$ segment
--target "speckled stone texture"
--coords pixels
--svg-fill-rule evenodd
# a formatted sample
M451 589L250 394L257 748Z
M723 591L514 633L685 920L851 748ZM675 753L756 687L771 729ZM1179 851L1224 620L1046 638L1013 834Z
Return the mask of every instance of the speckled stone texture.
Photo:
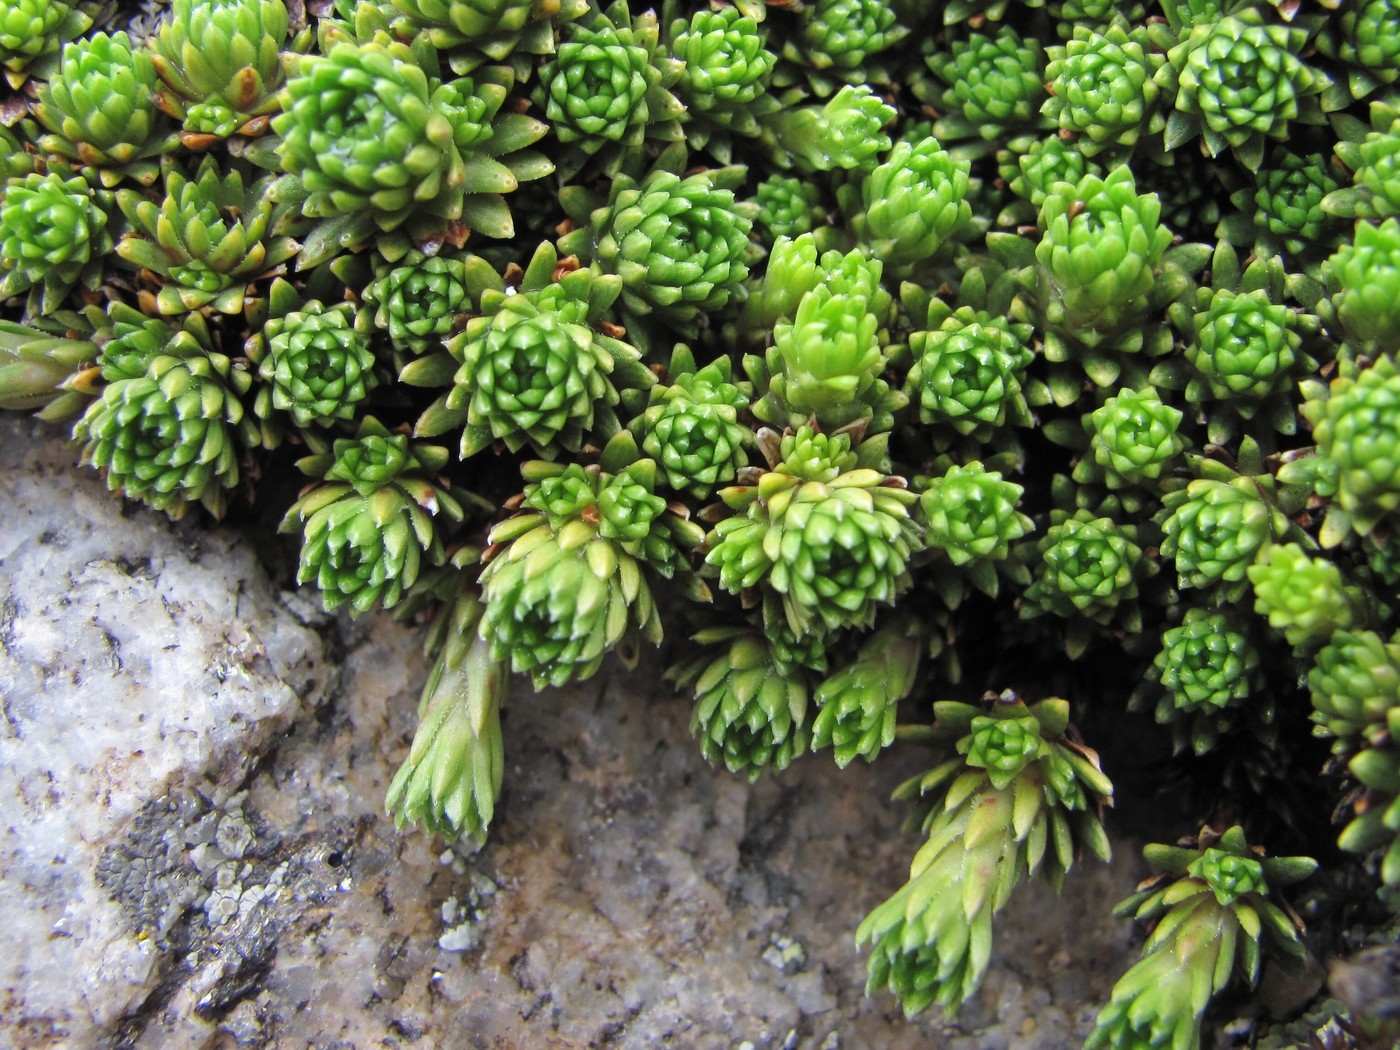
M418 631L376 616L353 623L321 617L305 596L277 596L244 540L121 506L92 474L71 472L72 453L31 424L6 420L1 438L15 451L0 484L0 552L5 592L0 668L6 702L0 761L20 790L0 793L9 838L0 849L0 920L19 949L0 953L0 1046L544 1048L548 1047L1055 1048L1077 1044L1131 953L1131 929L1107 913L1141 873L1128 846L1114 867L1089 865L1071 875L1062 899L1038 885L1023 888L998 924L993 967L982 993L950 1023L931 1012L906 1023L890 996L863 997L864 962L851 937L863 914L902 882L918 840L898 829L905 812L885 800L893 786L931 761L915 747L839 773L824 754L753 786L704 765L688 732L688 703L661 681L662 657L650 653L633 675L611 663L590 683L536 694L520 681L503 717L508 756L505 795L490 845L471 855L396 830L382 814L382 793L410 742L424 664Z

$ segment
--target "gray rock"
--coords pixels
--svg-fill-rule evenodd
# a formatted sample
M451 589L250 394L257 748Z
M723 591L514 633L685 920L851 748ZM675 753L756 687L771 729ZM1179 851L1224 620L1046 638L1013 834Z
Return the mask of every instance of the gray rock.
M931 1013L907 1023L889 996L863 997L864 963L851 938L861 917L902 881L918 841L898 830L905 813L886 801L891 788L928 761L915 747L839 773L825 754L752 786L704 765L688 732L688 703L659 679L665 661L650 653L635 674L609 664L591 683L535 694L521 681L503 717L508 756L504 799L490 844L471 854L396 831L382 813L383 792L410 743L425 666L419 630L386 619L317 622L303 598L280 601L244 544L227 531L198 529L121 507L94 476L70 473L72 453L19 423L6 423L11 446L28 445L4 479L5 624L0 636L6 714L1 757L21 788L0 799L11 835L0 851L0 915L20 945L0 962L0 1042L26 1046L603 1047L1065 1047L1082 1038L1128 955L1129 928L1106 913L1139 876L1129 847L1119 865L1073 872L1061 900L1040 885L1023 888L998 925L994 964L982 993L950 1023Z
M0 954L0 987L5 988L0 1037L15 1046L83 1045L140 1007L160 978L168 937L186 909L201 896L198 875L182 856L198 815L229 797L248 775L272 737L325 697L331 678L319 637L284 612L246 544L231 532L174 526L147 511L126 511L93 474L74 471L75 453L37 426L6 418L2 440L12 451L0 480L0 706L0 763L9 785L3 801L6 836L0 846L0 910L10 949Z

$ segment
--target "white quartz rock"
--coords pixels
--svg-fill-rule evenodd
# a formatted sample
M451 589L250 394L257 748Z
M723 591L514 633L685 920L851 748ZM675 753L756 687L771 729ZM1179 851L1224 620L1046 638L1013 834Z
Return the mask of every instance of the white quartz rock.
M161 938L182 909L197 903L197 885L182 894L169 879L149 908L134 915L128 901L140 893L143 870L110 854L138 813L176 788L195 788L215 805L237 789L275 734L325 695L329 679L320 638L285 610L248 546L228 531L178 524L144 508L124 506L93 471L75 468L76 454L53 430L16 418L0 418L0 438L11 452L0 480L0 816L7 833L0 840L0 924L7 936L0 962L0 1046L89 1045L144 1001L157 982ZM125 885L128 907L113 898L116 885Z

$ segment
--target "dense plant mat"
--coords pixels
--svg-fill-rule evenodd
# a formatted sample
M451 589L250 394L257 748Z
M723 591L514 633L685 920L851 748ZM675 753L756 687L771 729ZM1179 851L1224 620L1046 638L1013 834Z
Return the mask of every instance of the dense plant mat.
M353 617L381 608L424 622L429 672L414 745L387 794L396 821L485 841L507 776L501 714L510 694L585 679L691 616L671 677L694 700L693 733L709 761L753 779L815 751L843 766L893 748L932 748L929 771L899 788L923 834L908 879L860 925L873 993L892 992L906 1011L953 1010L978 990L994 948L994 918L1020 884L1109 857L1108 806L1120 801L1119 833L1185 838L1145 851L1157 874L1119 909L1150 932L1089 1037L1091 1047L1199 1046L1209 1010L1224 1014L1265 968L1334 954L1342 929L1380 928L1400 892L1400 93L1400 8L1395 1L1018 0L612 3L576 0L175 0L147 36L149 19L86 0L0 0L0 60L9 94L0 110L0 405L62 424L113 491L176 516L276 517L300 546L296 577ZM1356 1000L1347 1014L1311 1017L1327 1046L1391 1046L1395 1019ZM1290 884L1314 921L1309 935L1284 895Z

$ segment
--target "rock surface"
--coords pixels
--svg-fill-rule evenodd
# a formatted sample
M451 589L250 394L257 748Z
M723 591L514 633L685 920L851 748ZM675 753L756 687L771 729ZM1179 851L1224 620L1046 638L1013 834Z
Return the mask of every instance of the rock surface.
M898 830L903 813L884 799L927 759L913 748L838 774L828 756L809 757L753 786L705 766L688 734L688 704L660 681L659 655L630 675L612 664L587 684L535 694L520 682L503 718L508 754L505 796L490 845L471 856L395 830L382 813L382 795L411 738L417 695L425 673L417 631L376 616L352 624L316 616L305 596L279 595L240 537L122 507L93 474L72 471L73 453L28 422L4 420L3 438L16 451L0 484L3 620L0 624L0 760L18 789L0 797L8 837L0 850L0 915L14 947L0 958L0 1045L32 1047L798 1047L977 1048L1070 1046L1082 1038L1128 954L1131 931L1106 910L1139 876L1130 847L1119 846L1120 864L1076 870L1059 900L1042 886L1024 887L998 924L993 969L982 992L951 1024L931 1013L906 1023L889 996L863 997L864 962L851 937L864 913L901 883L917 841Z

